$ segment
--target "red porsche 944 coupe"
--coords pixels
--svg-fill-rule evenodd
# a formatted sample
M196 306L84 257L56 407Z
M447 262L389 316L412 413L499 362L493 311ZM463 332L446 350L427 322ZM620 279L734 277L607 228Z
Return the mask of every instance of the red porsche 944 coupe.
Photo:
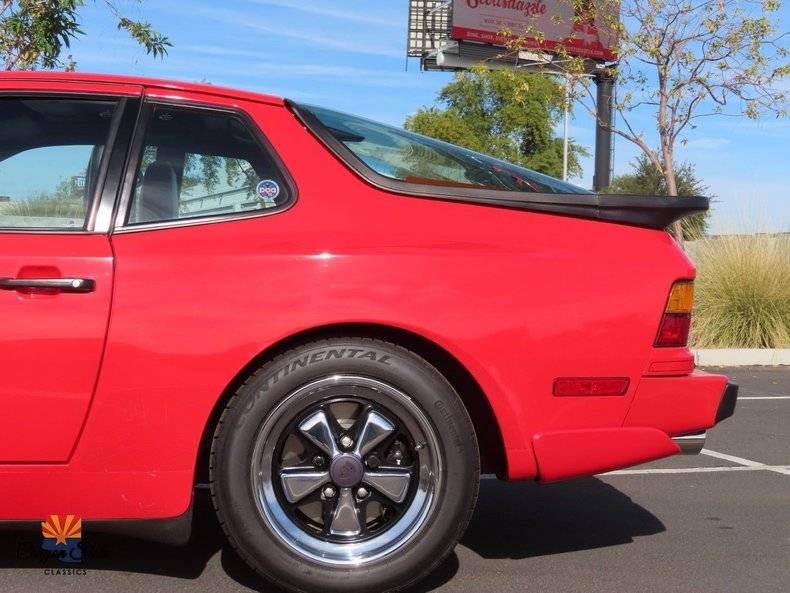
M560 481L701 448L706 430L733 413L738 388L724 376L697 372L687 345L695 268L665 228L676 219L707 208L707 199L598 195L494 158L358 117L278 98L204 85L90 74L2 73L0 81L0 403L0 521L40 521L54 514L80 516L84 531L115 526L173 540L188 538L194 488L208 486L220 522L232 546L263 577L297 591L389 591L408 586L434 569L456 545L474 509L481 471L508 480Z

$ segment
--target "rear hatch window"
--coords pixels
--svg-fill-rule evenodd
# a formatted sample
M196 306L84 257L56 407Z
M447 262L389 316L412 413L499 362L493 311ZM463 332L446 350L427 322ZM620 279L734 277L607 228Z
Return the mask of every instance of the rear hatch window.
M357 159L374 172L394 180L413 184L533 193L577 194L590 194L587 190L528 169L467 149L392 126L320 107L300 105L300 108L312 113L333 137L343 144Z

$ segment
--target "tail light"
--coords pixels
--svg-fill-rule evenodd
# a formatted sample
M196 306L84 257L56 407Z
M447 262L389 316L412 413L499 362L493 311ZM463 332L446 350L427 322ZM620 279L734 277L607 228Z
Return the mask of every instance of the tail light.
M683 347L687 345L693 302L694 286L692 281L678 281L672 287L659 328L658 334L655 343L655 347Z

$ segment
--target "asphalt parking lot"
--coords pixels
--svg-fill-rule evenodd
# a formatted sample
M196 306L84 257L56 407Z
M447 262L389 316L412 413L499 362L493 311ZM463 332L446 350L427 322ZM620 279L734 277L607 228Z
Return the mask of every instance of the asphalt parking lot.
M493 592L625 592L783 592L790 591L790 368L753 368L721 369L742 386L735 416L710 433L703 455L677 457L605 475L542 487L531 483L505 484L493 479L484 479L477 511L462 542L437 572L414 591ZM31 532L0 532L0 592L76 591L226 593L244 591L270 591L225 544L205 502L198 508L194 541L182 550L119 537L94 535L95 558L84 560L85 575L49 576L42 565L18 558L23 543L41 541Z

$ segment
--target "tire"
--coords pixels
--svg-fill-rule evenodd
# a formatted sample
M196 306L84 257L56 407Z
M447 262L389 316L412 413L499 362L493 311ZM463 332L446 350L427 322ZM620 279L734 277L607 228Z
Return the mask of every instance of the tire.
M221 416L212 444L210 468L211 492L218 518L231 545L252 568L269 581L292 591L356 593L394 591L408 587L434 570L452 550L467 527L477 499L480 467L478 447L473 425L462 402L448 381L420 356L393 344L367 338L334 338L304 344L262 365L235 393Z

